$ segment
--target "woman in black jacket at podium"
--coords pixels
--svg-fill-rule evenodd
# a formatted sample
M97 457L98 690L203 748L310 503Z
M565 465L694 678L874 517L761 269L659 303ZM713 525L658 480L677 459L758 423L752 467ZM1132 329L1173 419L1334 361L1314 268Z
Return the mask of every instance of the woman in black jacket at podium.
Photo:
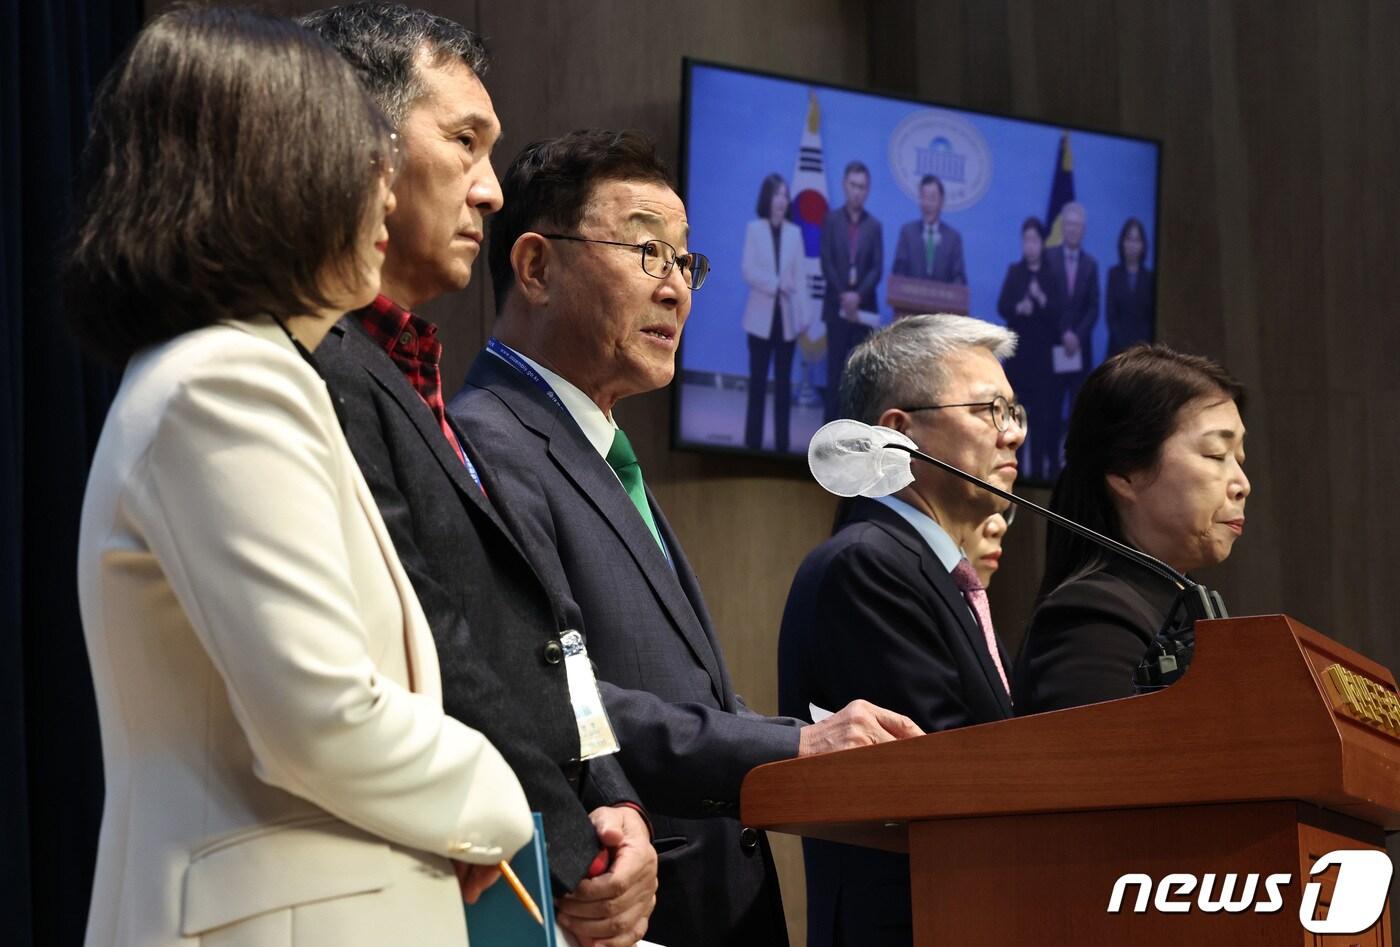
M1185 574L1223 561L1243 532L1245 502L1251 488L1244 471L1243 387L1220 366L1207 358L1181 354L1161 345L1138 345L1104 362L1087 378L1074 407L1065 446L1065 463L1049 503L1053 510L1157 558ZM1133 674L1174 603L1177 591L1172 583L1070 532L1050 526L1047 537L1047 561L1036 608L1012 676L1016 713L1023 715L1133 695Z

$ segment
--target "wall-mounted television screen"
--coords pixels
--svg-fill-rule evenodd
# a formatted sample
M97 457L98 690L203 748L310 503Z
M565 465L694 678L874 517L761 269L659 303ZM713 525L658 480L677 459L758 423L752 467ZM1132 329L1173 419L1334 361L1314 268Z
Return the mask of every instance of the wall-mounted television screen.
M803 456L811 434L825 421L841 415L838 381L849 351L875 329L912 312L957 312L1011 327L1019 333L1019 348L1006 369L1030 422L1020 458L1022 481L1049 482L1058 473L1068 409L1086 373L1111 353L1153 338L1160 143L1140 138L1006 117L687 60L685 64L682 170L692 249L708 254L713 265L685 328L677 376L674 440L679 447Z

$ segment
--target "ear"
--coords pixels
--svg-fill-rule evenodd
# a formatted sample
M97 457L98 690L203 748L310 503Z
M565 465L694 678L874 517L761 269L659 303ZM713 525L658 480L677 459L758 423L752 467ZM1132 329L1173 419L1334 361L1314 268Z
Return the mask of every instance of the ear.
M531 306L543 306L548 304L550 283L553 270L559 263L546 239L537 233L527 232L518 237L510 252L510 260L518 291Z
M1135 479L1134 475L1126 475L1114 473L1108 473L1105 478L1106 484L1112 497L1123 502L1132 502L1136 499Z
M893 429L906 434L912 420L909 414L899 409L891 408L885 410L876 421L876 425Z

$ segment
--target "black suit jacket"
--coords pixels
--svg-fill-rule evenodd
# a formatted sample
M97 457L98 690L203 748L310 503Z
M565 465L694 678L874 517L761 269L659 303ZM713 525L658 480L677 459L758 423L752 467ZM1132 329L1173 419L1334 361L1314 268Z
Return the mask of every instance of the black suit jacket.
M1116 557L1102 567L1061 584L1037 606L1013 672L1013 691L1019 716L1076 706L1134 695L1133 674L1172 608L1178 592L1171 583L1144 568Z
M910 522L881 503L859 497L835 533L806 557L795 576L784 613L779 644L780 712L806 717L809 703L834 710L859 697L904 714L930 732L1004 719L1012 715L1011 703L988 650L984 634L945 567ZM908 856L822 842L803 842L807 870L809 947L845 944L904 946L912 942Z
M921 218L907 223L901 228L892 269L893 274L920 278L955 284L967 284L962 238L958 231L940 219L937 224L939 237L931 269L926 266L927 260L924 245L924 222Z
M1140 267L1134 285L1129 287L1127 269L1121 264L1117 264L1109 269L1106 292L1106 320L1108 331L1108 350L1105 357L1110 357L1139 342L1149 342L1153 339L1155 300L1155 274L1145 267Z
M1004 364L1006 372L1022 402L1044 396L1039 393L1046 391L1052 378L1052 347L1059 344L1061 317L1064 301L1064 288L1059 274L1043 259L1037 272L1033 273L1023 259L1009 266L999 294L997 309L1007 327L1018 334L1017 352ZM1014 307L1027 296L1032 279L1037 281L1046 299L1044 306L1032 299L1032 312L1027 315L1017 314Z
M568 891L577 884L598 852L596 834L586 813L596 806L638 799L614 758L602 758L582 767L569 763L579 755L578 732L562 663L548 663L545 647L567 628L541 581L451 447L430 410L385 351L371 341L352 312L334 327L312 356L328 386L348 440L430 624L439 653L445 712L484 733L503 755L520 780L532 807L542 812L555 882ZM487 464L481 470L487 490L496 495L492 469ZM476 450L463 438L463 447L475 460Z
M829 322L840 318L839 299L841 293L852 290L860 294L859 309L872 312L878 311L876 291L883 270L883 232L880 222L867 211L863 213L857 228L855 261L856 283L853 287L849 282L851 257L847 214L843 205L830 212L823 226L820 239L820 260L826 287L823 305L823 319Z
M764 840L756 833L743 833L736 819L741 779L753 766L797 755L799 721L762 717L748 710L734 691L695 576L676 537L655 499L648 494L656 524L672 555L669 565L616 476L570 416L521 373L485 351L473 364L465 386L448 410L481 450L484 461L498 476L502 514L548 583L564 591L579 611L569 619L582 624L603 686L606 705L623 746L620 762L653 817L660 864L660 890L648 937L672 947L783 944L787 940L776 878Z

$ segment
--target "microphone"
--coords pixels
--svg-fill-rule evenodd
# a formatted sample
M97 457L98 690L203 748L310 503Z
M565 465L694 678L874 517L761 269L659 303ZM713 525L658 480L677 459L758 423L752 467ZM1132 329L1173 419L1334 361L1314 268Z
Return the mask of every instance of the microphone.
M827 491L842 497L864 496L874 498L891 495L912 483L911 460L919 459L1041 517L1127 559L1173 583L1180 592L1133 678L1138 692L1157 690L1176 682L1188 669L1194 647L1193 625L1196 620L1229 617L1220 595L1200 585L1160 560L1000 488L920 450L912 440L898 431L849 419L837 419L822 426L809 441L808 460L813 477ZM1189 622L1183 634L1177 634L1176 625L1183 612Z

